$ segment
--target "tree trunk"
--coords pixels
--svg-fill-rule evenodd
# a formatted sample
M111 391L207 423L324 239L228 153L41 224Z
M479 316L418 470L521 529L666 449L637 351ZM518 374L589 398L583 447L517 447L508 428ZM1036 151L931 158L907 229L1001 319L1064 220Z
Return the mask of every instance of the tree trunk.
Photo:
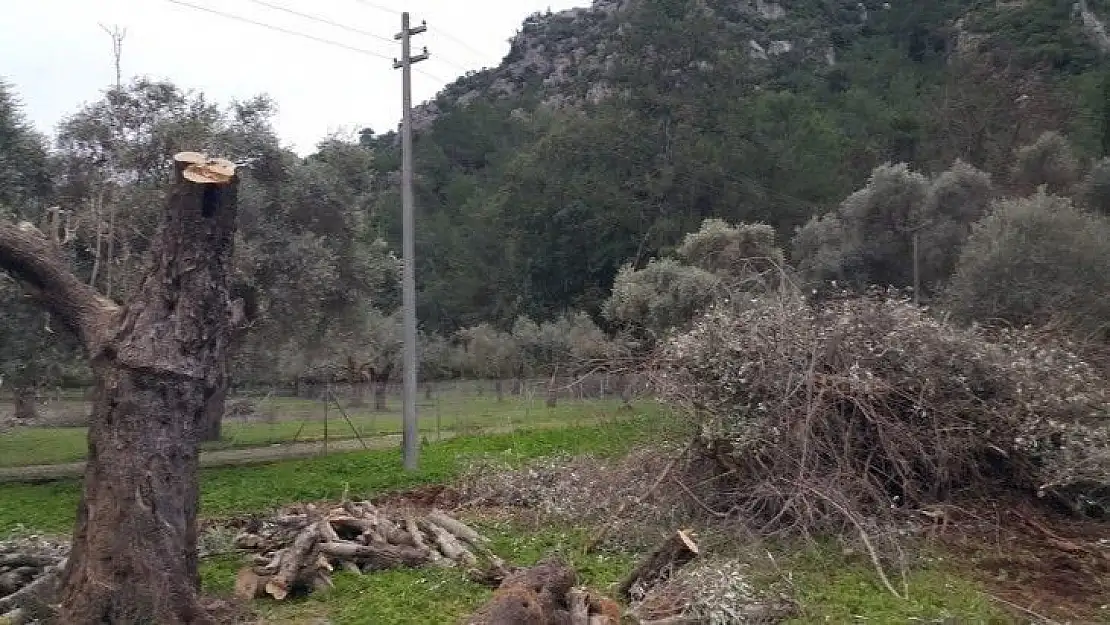
M218 383L217 388L207 401L198 431L199 441L203 442L220 441L222 434L222 423L227 393L227 383Z
M360 408L365 406L366 387L366 383L360 380L357 380L352 383L351 390L351 394L350 406L353 408Z
M237 182L233 176L224 184L192 184L182 176L189 163L179 162L162 228L152 246L154 265L125 311L115 335L94 356L97 390L89 436L89 455L70 559L63 580L61 621L69 624L118 623L200 624L212 622L200 605L196 523L199 505L198 470L198 439L213 414L222 416L226 386L232 312L228 283L235 227Z
M504 397L503 382L499 377L494 383L497 402L500 403L504 401Z
M383 412L388 410L387 403L388 381L388 377L381 377L383 378L376 379L374 385L374 410Z
M16 421L24 423L33 422L38 418L38 412L36 402L36 394L33 387L18 386L14 388L13 392L14 398L14 417Z
M232 163L211 161L196 153L180 153L175 159L175 176L161 228L151 247L152 265L128 306L122 310L70 273L47 238L30 224L0 224L0 266L18 279L27 291L78 334L89 355L96 380L83 492L79 503L72 547L64 575L58 622L74 625L157 623L167 625L214 623L200 605L197 561L198 437L207 412L221 402L219 393L226 391L228 350L232 326L242 320L242 306L230 300L228 284L236 217L237 181Z

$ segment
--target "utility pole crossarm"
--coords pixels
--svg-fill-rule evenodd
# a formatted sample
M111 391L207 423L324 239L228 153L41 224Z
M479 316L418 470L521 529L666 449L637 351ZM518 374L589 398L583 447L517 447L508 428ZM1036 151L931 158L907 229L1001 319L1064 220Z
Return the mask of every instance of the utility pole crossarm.
M419 434L416 409L417 373L416 318L414 250L414 210L411 111L411 65L429 58L427 48L418 56L411 55L411 36L426 32L426 23L411 29L409 12L403 12L402 17L402 29L394 38L402 41L402 58L393 62L394 69L403 69L402 167L403 249L403 398L403 426L402 443L404 468L411 471L417 469L418 439Z

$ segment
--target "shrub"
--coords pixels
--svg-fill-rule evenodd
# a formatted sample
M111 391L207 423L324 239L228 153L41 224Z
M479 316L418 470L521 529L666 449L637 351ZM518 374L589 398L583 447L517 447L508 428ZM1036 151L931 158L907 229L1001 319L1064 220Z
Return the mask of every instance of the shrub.
M1043 346L1018 330L1001 332L998 341L929 317L919 308L888 293L873 292L862 298L836 297L817 307L798 299L769 299L740 311L720 307L705 315L688 333L670 339L660 354L657 387L664 400L699 422L699 467L710 466L716 475L707 503L763 523L765 532L842 530L839 525L947 499L960 492L981 491L1000 485L1071 501L1110 485L1110 440L1105 378L1062 345Z
M657 337L676 327L685 326L714 301L721 292L722 282L720 277L703 269L686 265L672 259L651 260L644 269L636 270L630 264L622 267L615 279L611 296L603 305L603 315L610 321L633 329L652 337Z
M796 233L793 243L793 257L803 278L815 289L827 281L844 281L859 287L875 284L903 287L914 286L914 238L917 237L918 278L923 292L934 293L951 276L959 249L968 235L972 223L984 214L994 193L990 176L961 161L956 161L951 168L931 180L909 169L905 164L880 166L875 169L867 185L844 200L836 211L812 219Z
M765 224L741 224L734 226L720 219L705 219L698 231L687 234L677 252L677 256L688 264L716 274L735 288L744 290L759 289L776 282L775 276L785 264L784 254L776 244L774 228Z
M1067 191L1078 179L1079 165L1070 145L1065 137L1057 132L1050 131L1042 134L1034 143L1020 148L1017 152L1013 171L1014 181L1026 191L1031 191L1043 185L1047 187L1049 192L1060 193Z
M976 225L963 250L947 295L947 305L954 315L965 320L1001 320L1015 325L1042 324L1054 321L1085 332L1102 334L1102 327L1110 317L1110 302L1104 295L1110 291L1110 219L1075 208L1068 199L1039 192L1033 197L1000 201L991 213Z
M1106 157L1095 163L1084 180L1080 192L1080 199L1085 208L1103 215L1110 215L1110 157Z

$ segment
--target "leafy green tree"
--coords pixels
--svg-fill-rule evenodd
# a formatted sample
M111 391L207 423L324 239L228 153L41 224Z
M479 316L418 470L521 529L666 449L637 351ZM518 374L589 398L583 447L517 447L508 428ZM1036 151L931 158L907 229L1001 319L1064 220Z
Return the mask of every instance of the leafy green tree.
M70 336L39 307L29 303L23 287L5 275L0 274L0 389L11 389L15 400L15 417L22 422L32 419L37 415L35 397L37 388L50 383L58 383L65 368L77 368L77 346ZM25 121L16 98L5 84L0 81L0 218L16 221L26 220L47 230L45 219L48 214L45 208L51 192L49 163L44 141ZM60 226L52 231L65 235ZM48 213L56 218L59 213Z
M1083 331L1105 336L1106 319L1110 317L1110 305L1104 295L1110 288L1110 218L1075 208L1070 199L1048 194L1042 190L1027 198L1001 200L975 227L959 259L957 270L947 293L947 306L954 314L966 320L992 321L1001 320L1017 325L1061 322Z
M899 287L919 285L925 293L936 292L953 270L958 249L968 234L970 226L984 213L994 193L990 176L958 160L949 170L931 180L904 164L880 166L874 170L867 186L851 195L832 213L812 219L794 235L794 261L801 273L812 286L837 279L858 287L874 284Z
M1104 215L1110 215L1110 157L1106 157L1093 164L1090 169L1082 184L1079 195L1082 205L1091 210Z
M784 253L775 243L775 230L766 224L741 224L734 226L721 219L706 219L698 231L687 234L676 252L677 256L688 264L716 274L732 289L748 290L765 288L778 283L780 276L786 265Z
M638 270L629 265L622 267L614 281L612 294L603 307L603 314L610 322L627 328L640 338L652 344L670 330L683 327L719 297L722 291L722 279L715 274L700 268L687 265L673 259L652 259L644 268Z
M1050 193L1067 193L1079 178L1079 165L1070 144L1062 134L1052 131L1042 133L1034 143L1018 149L1013 170L1013 179L1026 193L1044 185Z

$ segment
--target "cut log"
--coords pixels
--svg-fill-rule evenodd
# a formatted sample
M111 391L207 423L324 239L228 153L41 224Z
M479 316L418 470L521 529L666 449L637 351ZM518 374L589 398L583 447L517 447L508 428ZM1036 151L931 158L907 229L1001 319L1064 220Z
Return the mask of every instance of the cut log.
M477 563L477 558L468 550L450 533L436 524L428 520L424 520L421 524L421 527L430 533L444 556L455 561L464 563L469 566L475 566Z
M288 596L298 578L301 571L311 560L311 555L319 537L319 525L313 524L299 534L291 547L285 550L278 566L278 571L265 585L265 591L277 600L283 600Z
M383 544L365 545L349 542L321 543L319 547L321 553L332 557L354 561L362 566L362 570L382 570L401 567L418 567L428 563L430 559L427 553L412 547Z
M57 584L68 561L64 559L56 565L46 568L41 576L17 591L4 597L0 598L0 614L5 613L23 605L24 602L40 596L53 596Z
M590 625L589 604L589 598L586 592L579 588L573 588L568 593L567 598L569 606L570 625Z
M292 506L274 519L257 521L235 539L237 545L255 551L251 558L252 566L241 574L239 594L244 599L257 596L260 584L264 593L282 601L296 589L312 591L331 587L330 573L339 569L360 574L373 571L405 567L462 565L468 567L467 574L473 577L497 580L496 585L508 576L512 569L485 546L489 542L473 529L442 512L433 516L450 530L427 518L377 508L368 502L344 501L341 505L317 508L311 505ZM472 541L476 546L472 552L467 546Z
M449 516L437 509L433 509L427 516L428 520L443 528L458 538L467 542L474 546L487 544L489 541L467 525Z
M641 596L657 584L666 580L677 570L695 558L699 553L698 547L688 532L679 530L649 554L622 582L618 588L618 595L627 601L631 601L634 595Z
M270 578L256 573L253 568L248 566L240 569L237 575L234 592L235 596L241 599L248 601L264 597L266 594L266 586Z
M446 568L453 566L453 561L446 559L437 551L428 547L423 538L423 534L414 518L410 516L405 518L407 532L413 540L417 549L427 552L432 563L434 565Z

